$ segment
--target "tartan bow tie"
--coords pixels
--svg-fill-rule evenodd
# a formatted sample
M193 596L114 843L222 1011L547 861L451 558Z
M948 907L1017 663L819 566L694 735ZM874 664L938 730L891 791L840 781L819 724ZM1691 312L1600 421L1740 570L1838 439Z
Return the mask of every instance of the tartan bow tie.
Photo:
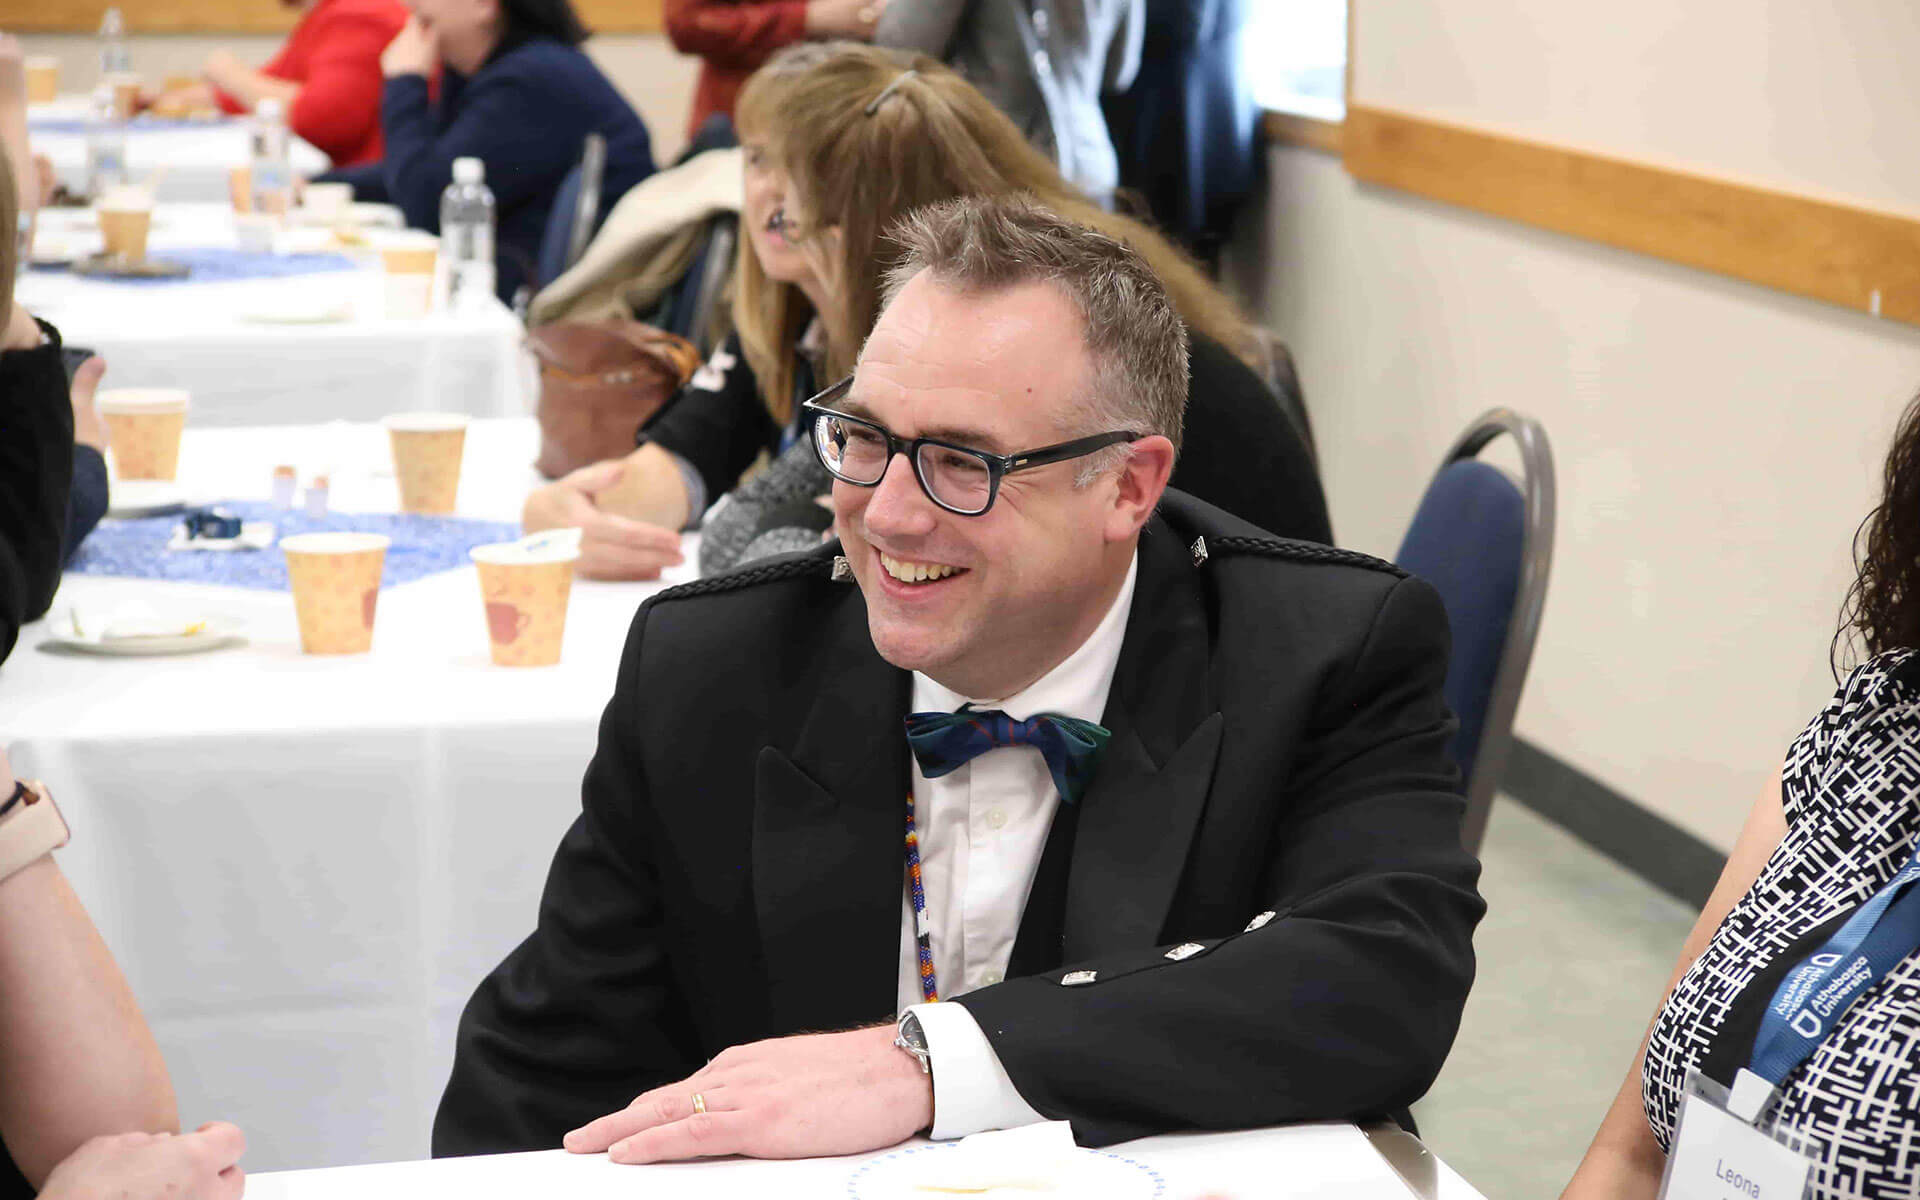
M931 712L909 714L905 719L908 743L925 777L943 777L988 750L1004 746L1028 745L1040 750L1063 801L1075 804L1092 777L1095 758L1112 734L1098 724L1066 716L1043 713L1018 722L999 710L977 710L965 705L955 713Z

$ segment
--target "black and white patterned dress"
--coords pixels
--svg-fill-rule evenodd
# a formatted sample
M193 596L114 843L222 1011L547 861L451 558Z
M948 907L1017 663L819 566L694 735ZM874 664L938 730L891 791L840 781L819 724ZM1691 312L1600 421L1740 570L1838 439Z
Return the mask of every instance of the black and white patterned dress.
M1750 1060L1759 1019L1784 974L1826 939L1909 861L1920 826L1920 654L1896 650L1859 667L1792 745L1782 769L1783 803L1788 833L1754 884L1719 927L1706 950L1682 977L1651 1031L1642 1083L1643 1102L1651 1128L1664 1149L1670 1142L1687 1069L1692 1066L1725 1083ZM1920 1196L1920 954L1911 954L1887 978L1863 995L1809 1060L1786 1079L1775 1113L1777 1122L1805 1140L1815 1162L1809 1194L1818 1198Z

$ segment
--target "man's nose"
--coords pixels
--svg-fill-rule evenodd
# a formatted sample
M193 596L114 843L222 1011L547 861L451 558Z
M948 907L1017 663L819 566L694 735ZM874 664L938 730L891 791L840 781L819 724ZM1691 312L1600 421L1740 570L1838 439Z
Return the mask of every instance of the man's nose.
M865 525L874 531L891 536L919 536L930 532L938 519L938 511L922 490L914 472L912 463L905 453L897 453L891 459L881 480L873 489L864 516Z

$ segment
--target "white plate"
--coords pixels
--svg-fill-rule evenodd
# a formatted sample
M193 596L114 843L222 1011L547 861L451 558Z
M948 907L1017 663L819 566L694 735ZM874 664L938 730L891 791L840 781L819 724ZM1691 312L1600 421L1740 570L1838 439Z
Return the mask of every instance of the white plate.
M1008 1187L964 1194L996 1200L1156 1200L1166 1193L1165 1181L1157 1171L1135 1161L1104 1152L1076 1148L1069 1171L1046 1190ZM959 1152L959 1144L951 1142L907 1148L863 1165L848 1180L847 1194L855 1200L950 1200L961 1193L933 1190L917 1186L930 1177L927 1156Z
M43 648L53 647L64 650L107 656L158 656L187 654L208 651L245 642L243 622L227 617L207 617L205 629L191 634L104 639L97 636L83 637L72 633L70 613L59 612L49 620L49 635L39 644Z
M160 515L181 510L188 506L186 491L177 482L160 480L113 480L109 483L109 504L108 516L116 518L130 518Z

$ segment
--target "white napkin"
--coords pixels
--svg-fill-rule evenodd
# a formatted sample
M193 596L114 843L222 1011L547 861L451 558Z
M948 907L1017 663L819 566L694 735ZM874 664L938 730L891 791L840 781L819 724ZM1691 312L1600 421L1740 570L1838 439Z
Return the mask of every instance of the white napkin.
M170 551L191 550L224 551L241 550L262 550L273 546L276 530L271 522L243 522L240 534L234 538L189 537L184 524L175 526L167 546Z
M979 1133L962 1139L947 1152L916 1155L912 1161L920 1167L912 1183L915 1192L929 1196L975 1195L1004 1196L1016 1193L1053 1193L1065 1188L1077 1151L1069 1122L1042 1122L1009 1130Z
M181 612L163 613L145 602L133 601L111 607L97 606L86 608L75 606L69 612L69 627L73 638L88 641L105 641L122 639L190 636L205 631L210 621L207 616Z

